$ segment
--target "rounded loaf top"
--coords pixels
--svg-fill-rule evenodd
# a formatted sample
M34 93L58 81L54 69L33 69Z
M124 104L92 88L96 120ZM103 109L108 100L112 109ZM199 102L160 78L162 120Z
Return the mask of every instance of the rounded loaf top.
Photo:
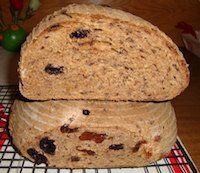
M185 60L182 54L172 40L156 27L141 18L120 10L110 8L96 5L72 4L47 16L36 26L28 37L22 48L19 66L20 82L20 91L26 98L36 100L63 99L111 100L156 101L170 100L180 94L189 85L189 71Z
M15 100L10 116L9 125L9 131L12 137L13 144L17 147L21 154L37 164L45 163L49 166L71 168L95 168L145 166L166 156L176 141L177 131L176 119L174 110L170 102L162 102L158 103L148 102L131 102L91 101L85 100L77 101L59 100L27 102ZM35 155L40 157L34 157Z

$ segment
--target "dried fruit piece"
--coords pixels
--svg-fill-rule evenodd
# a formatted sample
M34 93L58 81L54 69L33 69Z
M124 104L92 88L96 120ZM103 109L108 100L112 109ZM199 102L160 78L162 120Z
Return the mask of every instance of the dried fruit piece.
M85 109L81 112L83 112L83 114L88 116L90 113L90 111L86 109Z
M35 160L36 164L47 163L47 159L46 156L42 155L43 154L38 154Z
M54 144L55 141L50 139L47 138L49 137L46 137L42 138L39 145L40 145L40 147L45 153L50 154L55 154L56 146Z
M124 149L124 144L113 144L109 146L109 149L116 150L120 150Z
M27 151L28 155L29 154L34 160L38 154L38 152L33 148L29 148Z
M132 149L133 152L137 152L140 148L142 144L146 144L148 142L146 140L142 140L138 142L137 142L133 148Z
M80 161L80 157L76 156L71 156L71 161L73 161L71 162Z
M89 155L95 155L96 153L94 151L85 149L80 149L79 147L81 146L77 146L76 149L79 151L87 153Z
M44 155L40 154L33 148L29 148L27 151L28 154L35 160L36 164L47 163L47 159Z
M49 64L45 67L44 71L49 74L52 75L57 75L63 73L64 69L64 67L63 66L55 67L51 64Z
M76 38L81 39L87 37L87 35L88 35L90 31L89 30L79 29L75 31L70 34L70 38Z
M69 125L65 124L62 126L61 125L60 131L63 133L73 133L78 131L78 128L69 128Z
M100 143L104 141L106 137L106 134L99 134L92 132L86 132L88 131L84 132L79 136L80 141L81 140L92 140L96 143Z
M95 151L89 150L84 149L80 151L85 152L89 155L95 155L97 153L93 152Z

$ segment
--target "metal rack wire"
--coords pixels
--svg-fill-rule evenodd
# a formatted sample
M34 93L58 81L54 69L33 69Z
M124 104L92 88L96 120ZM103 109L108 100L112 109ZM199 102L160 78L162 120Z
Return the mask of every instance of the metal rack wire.
M18 91L17 86L0 86L0 173L152 173L196 173L198 172L195 166L186 150L178 137L176 144L172 147L171 151L166 158L163 159L148 166L136 168L137 167L127 168L117 168L95 169L73 169L75 170L67 169L61 169L49 167L43 164L37 165L33 163L21 156L19 154L13 147L9 138L8 134L7 125L9 116L10 108L13 102Z

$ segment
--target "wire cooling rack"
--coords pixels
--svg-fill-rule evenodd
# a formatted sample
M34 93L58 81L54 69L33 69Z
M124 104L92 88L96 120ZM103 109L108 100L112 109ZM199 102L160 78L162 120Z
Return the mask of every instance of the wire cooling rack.
M11 143L8 135L7 124L8 121L10 108L18 92L18 86L0 86L0 173L196 173L198 172L194 164L182 143L178 137L176 143L172 148L171 151L166 158L163 159L148 166L136 168L137 167L129 168L124 168L90 169L60 169L56 168L48 167L43 164L37 165L31 162L18 154L13 147Z

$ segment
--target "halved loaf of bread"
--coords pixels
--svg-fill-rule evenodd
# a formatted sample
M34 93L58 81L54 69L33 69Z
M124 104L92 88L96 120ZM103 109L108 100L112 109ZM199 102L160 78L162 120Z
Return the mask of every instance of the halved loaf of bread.
M188 86L189 80L189 74L186 62L179 50L169 37L168 37L156 27L144 20L131 14L118 10L100 6L92 5L80 5L72 4L44 18L34 29L27 39L22 48L19 66L20 80L20 91L26 98L36 100L61 99L84 99L107 100L160 101L172 99L179 94Z
M92 168L141 166L149 164L166 156L169 152L176 140L177 131L176 120L174 110L170 102L154 103L149 103L98 101L68 101L64 100L37 102L26 102L15 100L10 116L9 127L13 142L23 156L39 164L46 163L50 166L73 168Z

